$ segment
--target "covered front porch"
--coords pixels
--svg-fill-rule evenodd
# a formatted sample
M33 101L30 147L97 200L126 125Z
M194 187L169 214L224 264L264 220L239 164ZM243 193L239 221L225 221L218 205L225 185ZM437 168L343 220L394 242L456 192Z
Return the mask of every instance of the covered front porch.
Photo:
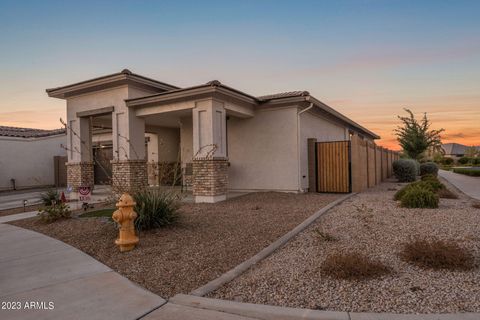
M243 119L253 117L254 98L224 87L217 80L201 86L181 89L140 77L124 70L120 74L110 75L111 79L93 79L88 82L88 88L81 88L87 85L83 83L47 90L48 95L67 99L67 183L75 190L82 186L93 186L98 183L110 181L113 193L130 192L149 186L172 186L191 193L194 202L215 202L227 199L229 162L227 127L229 119Z

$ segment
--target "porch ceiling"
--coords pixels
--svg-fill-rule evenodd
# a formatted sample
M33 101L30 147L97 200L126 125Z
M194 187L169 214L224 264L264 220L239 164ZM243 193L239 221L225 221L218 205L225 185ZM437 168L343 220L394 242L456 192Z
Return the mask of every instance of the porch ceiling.
M188 117L192 117L191 109L183 110L167 113L154 114L144 117L146 126L153 126L173 128L180 128L180 124L181 118Z

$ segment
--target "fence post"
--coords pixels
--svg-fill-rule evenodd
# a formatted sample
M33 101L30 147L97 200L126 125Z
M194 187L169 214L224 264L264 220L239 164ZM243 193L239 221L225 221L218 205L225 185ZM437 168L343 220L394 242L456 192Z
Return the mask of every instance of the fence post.
M317 139L315 138L308 138L307 142L308 158L308 183L309 189L308 187L309 192L317 192L317 156L316 147Z

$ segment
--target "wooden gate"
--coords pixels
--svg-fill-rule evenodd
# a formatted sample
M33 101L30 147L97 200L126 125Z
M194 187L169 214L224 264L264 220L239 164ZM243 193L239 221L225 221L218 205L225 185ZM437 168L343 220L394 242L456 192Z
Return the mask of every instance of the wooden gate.
M317 143L317 192L326 192L347 193L351 192L350 158L350 141L334 141L332 142L321 142Z
M113 160L113 149L111 146L101 147L93 147L93 155L95 160L94 165L94 184L105 185L111 184L112 170L111 160Z

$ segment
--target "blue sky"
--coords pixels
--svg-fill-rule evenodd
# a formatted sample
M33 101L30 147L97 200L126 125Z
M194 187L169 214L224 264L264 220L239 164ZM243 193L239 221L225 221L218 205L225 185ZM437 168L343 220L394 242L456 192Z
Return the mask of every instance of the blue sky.
M65 115L64 101L46 97L45 88L63 85L128 68L134 72L180 86L194 85L215 79L255 95L292 90L308 90L316 97L382 135L384 144L392 144L392 130L403 107L409 107L417 113L429 112L436 126L446 128L446 139L480 144L480 1L396 1L392 0L348 1L73 1L6 1L0 0L0 69L2 73L0 88L0 124L47 128L59 127L58 117Z

